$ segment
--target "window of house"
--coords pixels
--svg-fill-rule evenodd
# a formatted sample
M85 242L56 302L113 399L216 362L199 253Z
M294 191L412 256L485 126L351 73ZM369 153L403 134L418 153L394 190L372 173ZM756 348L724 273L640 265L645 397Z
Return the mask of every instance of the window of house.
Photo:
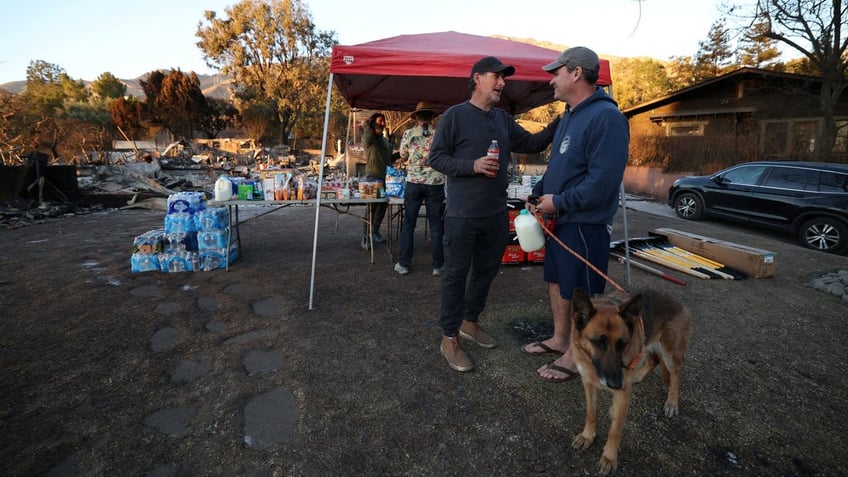
M704 126L706 125L706 121L688 121L686 122L681 122L667 123L666 128L667 137L704 136Z
M792 130L793 146L790 153L803 154L808 154L813 152L815 147L815 142L816 132L818 128L819 121L815 120L810 120L806 121L797 121L793 122L793 132Z
M762 121L761 149L765 158L795 158L802 159L809 156L815 149L816 134L821 126L821 119L793 119L769 121ZM848 121L843 118L836 120L837 130L833 152L844 154L848 154Z
M844 120L836 121L837 132L836 137L834 144L833 152L844 154L848 153L848 121Z
M773 122L765 122L763 126L762 143L762 151L766 157L783 156L787 154L787 141L789 129L789 121L775 121Z
M764 185L781 189L802 190L817 191L818 187L820 171L809 169L785 167L776 166L772 170Z

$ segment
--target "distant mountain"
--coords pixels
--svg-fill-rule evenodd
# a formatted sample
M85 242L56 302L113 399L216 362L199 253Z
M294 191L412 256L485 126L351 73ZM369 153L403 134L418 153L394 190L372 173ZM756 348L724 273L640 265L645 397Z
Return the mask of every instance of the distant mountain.
M0 90L4 90L10 93L17 94L21 92L26 85L26 81L14 81L9 83L0 84Z
M197 74L201 89L205 96L221 99L230 99L232 90L232 78L227 76L218 74L212 75L205 75ZM142 99L146 98L140 84L140 80L147 76L146 74L134 79L118 79L127 86L127 95ZM26 85L26 81L14 81L9 83L0 84L0 89L5 90L13 94L18 94L23 91ZM84 80L84 83L88 86L93 82Z

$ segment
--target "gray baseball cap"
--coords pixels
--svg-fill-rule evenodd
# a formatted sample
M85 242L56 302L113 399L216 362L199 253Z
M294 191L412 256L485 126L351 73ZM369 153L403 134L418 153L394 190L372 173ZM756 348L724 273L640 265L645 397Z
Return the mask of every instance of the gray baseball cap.
M591 70L597 73L600 69L600 65L599 58L595 52L588 48L579 46L567 49L558 56L554 62L543 66L543 71L552 72L563 66L567 66L569 70L573 69L578 66L585 70Z

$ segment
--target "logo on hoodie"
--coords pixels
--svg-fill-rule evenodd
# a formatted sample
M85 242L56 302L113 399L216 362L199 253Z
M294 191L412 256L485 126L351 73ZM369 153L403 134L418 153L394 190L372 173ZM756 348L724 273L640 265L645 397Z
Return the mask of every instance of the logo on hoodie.
M567 151L569 147L570 141L570 136L566 135L567 136L564 136L559 147L559 153L564 155Z

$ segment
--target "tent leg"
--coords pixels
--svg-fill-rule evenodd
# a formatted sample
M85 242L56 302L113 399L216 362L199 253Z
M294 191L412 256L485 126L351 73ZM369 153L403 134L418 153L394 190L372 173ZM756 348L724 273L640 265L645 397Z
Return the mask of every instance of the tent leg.
M620 201L623 213L623 219L624 233L626 280L627 286L631 287L631 266L629 242L629 236L627 215L626 198L624 184L622 181L620 188Z
M311 271L310 282L309 302L308 309L310 310L314 309L313 303L315 284L315 277L317 253L317 242L318 238L322 191L324 166L328 132L328 128L333 82L333 73L330 73L327 91L323 131L322 145L320 161L317 196L316 195L315 217Z

